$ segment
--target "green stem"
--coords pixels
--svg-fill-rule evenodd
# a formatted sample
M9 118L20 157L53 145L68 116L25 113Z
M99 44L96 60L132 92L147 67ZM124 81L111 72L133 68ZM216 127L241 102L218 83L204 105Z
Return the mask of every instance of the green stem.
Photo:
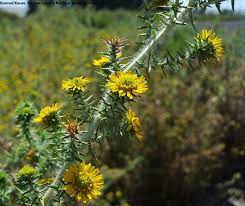
M57 187L60 183L60 179L66 169L71 163L72 162L65 162L61 169L57 175L54 181L51 185L51 186L44 195L41 201L42 205L46 206L47 205L48 205L50 200L52 199L54 191L54 187Z
M24 135L29 144L30 149L32 146L32 142L30 137L30 133L29 132L25 132Z

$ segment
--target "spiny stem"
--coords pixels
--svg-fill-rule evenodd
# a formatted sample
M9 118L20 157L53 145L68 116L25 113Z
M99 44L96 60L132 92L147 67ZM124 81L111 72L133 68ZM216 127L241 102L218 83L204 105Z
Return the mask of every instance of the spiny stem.
M124 71L128 71L129 70L138 62L142 59L157 41L166 31L168 27L169 26L164 25L162 29L160 30L155 39L151 40L142 50L138 55L137 54L135 58L133 58L133 59L126 67Z
M170 22L170 24L168 25L163 25L163 26L159 31L154 39L150 40L150 42L145 46L140 51L126 67L124 71L127 71L132 69L149 51L155 44L168 30L169 28L174 26L174 22ZM60 179L62 176L67 167L69 166L70 162L65 162L63 166L56 176L55 180L51 186L48 190L44 195L42 199L42 204L43 206L47 206L52 198L54 191L53 187L57 187L60 183ZM80 137L80 141L85 141L89 139L94 133L98 125L100 118L100 112L97 112L92 123L88 125L88 129L86 133ZM188 7L183 8L177 17L177 21L181 21L188 11L190 9L195 5L196 1L197 0L189 0L187 6ZM105 103L101 101L100 105L99 103L98 111L102 111L105 106ZM103 97L104 101L108 101L109 97L109 96L105 90ZM211 4L223 1L224 0L215 0L205 4L206 7L210 4Z
M60 183L60 179L66 169L70 164L70 162L65 162L63 166L57 175L54 181L51 186L44 195L41 201L42 205L46 206L52 198L54 192L54 188L52 187L55 187L59 185Z
M169 27L173 27L174 25L174 23L173 22L169 22L169 24L165 25L163 25L161 29L159 31L154 39L150 40L150 42L144 47L143 48L138 54L137 53L134 59L127 65L124 71L126 71L131 70L134 65L142 59L155 44L163 35L164 34L167 32ZM196 0L189 0L189 1L186 8L183 8L181 12L179 13L177 17L177 21L181 21L183 17L184 17L188 10L189 9L194 5L195 1Z

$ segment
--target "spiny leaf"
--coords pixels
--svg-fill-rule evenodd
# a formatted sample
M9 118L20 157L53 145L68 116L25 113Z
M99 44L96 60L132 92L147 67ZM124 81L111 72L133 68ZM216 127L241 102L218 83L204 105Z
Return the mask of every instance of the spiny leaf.
M221 14L220 4L222 3L216 3L215 5L220 14Z
M235 0L231 0L232 9L234 12L234 8Z
M190 22L193 27L196 32L197 30L194 23L193 18L192 10L189 11L189 16Z

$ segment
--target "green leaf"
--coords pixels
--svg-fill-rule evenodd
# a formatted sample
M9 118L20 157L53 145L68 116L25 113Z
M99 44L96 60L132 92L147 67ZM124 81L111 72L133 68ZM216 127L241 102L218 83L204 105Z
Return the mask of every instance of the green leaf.
M220 1L219 3L216 3L215 5L220 14L221 14L220 3L221 5Z

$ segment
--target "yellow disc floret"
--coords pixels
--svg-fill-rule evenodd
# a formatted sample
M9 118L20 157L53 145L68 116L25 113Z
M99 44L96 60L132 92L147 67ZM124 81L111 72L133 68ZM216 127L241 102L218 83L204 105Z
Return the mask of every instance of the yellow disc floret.
M199 40L203 43L204 43L205 51L209 53L207 54L213 57L218 61L220 61L223 54L224 53L222 39L216 36L215 32L214 32L211 30L205 29L200 32L202 33L197 34L197 35L196 39Z
M56 124L58 120L57 119L57 114L61 107L61 105L57 103L54 104L50 106L48 106L42 109L39 114L34 120L34 122L39 123L45 126L52 126L55 122Z
M142 127L141 123L139 119L135 113L132 109L129 109L126 113L126 121L128 125L128 131L133 133L139 141L143 141L143 136Z
M82 76L78 77L75 77L71 79L64 80L62 83L62 89L66 91L74 92L85 91L87 90L88 84L92 81L89 78Z
M64 176L63 179L66 184L64 187L65 192L70 196L75 198L77 201L86 204L90 202L95 199L101 195L104 183L103 177L99 170L90 164L80 163L78 164L73 164L64 172Z
M143 93L144 93L148 90L147 83L144 77L142 76L138 77L137 74L135 74L130 71L126 72L121 71L114 73L112 73L109 77L109 79L106 85L109 90L114 93L118 93L119 96L125 96L129 98L129 99L133 99L133 97L136 97Z

